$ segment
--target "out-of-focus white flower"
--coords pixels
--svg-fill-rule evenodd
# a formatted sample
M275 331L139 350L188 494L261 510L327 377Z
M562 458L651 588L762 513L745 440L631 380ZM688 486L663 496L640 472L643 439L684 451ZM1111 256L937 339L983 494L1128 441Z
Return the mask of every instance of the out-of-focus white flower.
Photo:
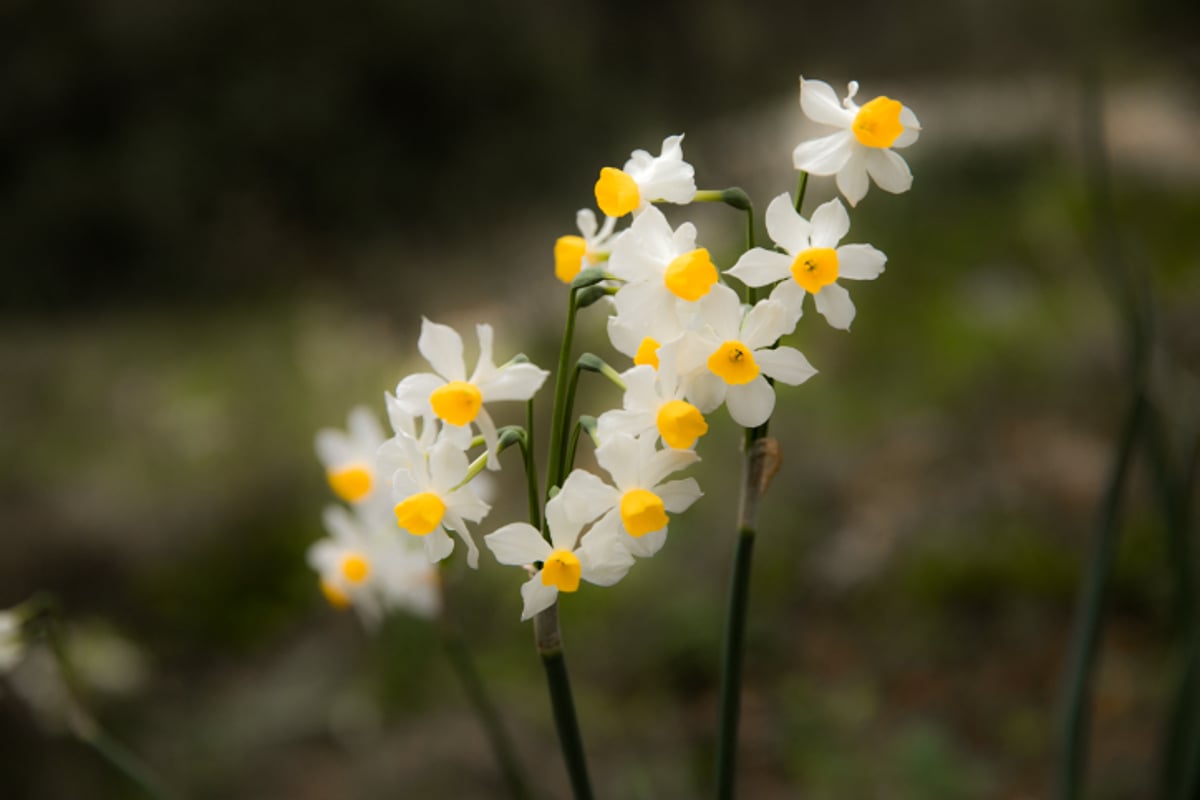
M833 89L825 82L801 78L801 105L806 116L818 123L840 129L830 135L800 143L794 150L794 164L797 169L816 175L836 175L836 185L852 206L865 196L871 179L883 189L892 193L902 193L911 187L912 175L905 160L891 148L905 148L917 140L921 127L915 113L899 102L885 96L879 96L860 107L853 100L858 90L857 82L849 82L847 96L840 104Z
M657 552L665 543L669 518L666 512L679 513L690 507L702 494L694 478L664 482L666 477L700 460L693 450L655 449L656 437L651 435L635 438L624 434L616 433L601 442L595 453L597 461L610 475L615 486L607 484L597 476L584 470L574 470L564 482L563 493L569 489L573 501L566 512L576 521L584 524L604 514L616 520L623 535L621 542L634 556L647 557Z
M374 414L365 407L360 406L352 409L348 416L347 432L331 428L319 430L315 438L315 446L318 457L325 467L329 484L338 497L349 503L360 503L368 499L376 489L379 482L375 463L376 452L385 439L383 432Z
M614 524L597 524L580 536L585 523L571 516L567 510L575 500L573 492L565 484L559 493L546 504L545 513L551 541L546 541L537 529L526 523L511 523L486 536L484 541L501 564L525 567L533 576L520 588L524 603L521 619L526 620L554 604L560 592L577 592L581 579L600 586L611 586L626 575L635 560L619 542Z
M785 193L772 201L766 212L766 225L770 236L785 253L757 247L746 252L728 273L750 286L757 287L780 282L769 297L784 304L796 319L801 317L804 294L812 292L817 309L834 328L848 329L855 316L855 308L846 289L836 282L838 278L872 280L883 272L887 256L874 247L864 244L837 245L850 228L849 215L836 197L820 206L813 212L811 224L795 211L790 196Z
M23 657L26 647L25 639L22 632L23 616L17 611L0 611L0 676L12 670Z
M581 235L571 235L559 237L555 243L554 252L556 277L565 284L570 284L582 269L594 266L610 254L616 217L607 216L602 227L598 226L595 214L589 209L582 209L577 212L576 223Z
M620 375L626 386L621 408L604 412L597 420L598 437L602 443L617 433L638 437L655 431L668 447L687 451L694 448L698 439L708 431L708 425L698 408L685 400L686 386L678 371L678 352L683 342L675 341L657 349L657 369L649 365L636 365Z
M484 437L488 454L487 467L497 471L500 467L497 449L498 439L496 427L484 404L497 401L525 401L531 399L550 373L530 363L512 363L496 366L493 361L493 330L489 324L477 325L480 352L475 370L468 379L463 354L463 340L453 328L424 319L417 348L434 369L434 373L418 373L406 377L397 386L395 396L400 406L410 414L436 417L448 426L466 428L474 423Z
M466 454L452 441L442 440L433 445L425 459L415 453L410 460L414 466L409 470L397 470L392 477L392 497L396 523L410 534L422 538L426 557L431 562L441 561L453 551L454 542L446 533L446 527L453 529L468 549L467 560L470 567L476 568L478 564L478 550L465 522L480 522L491 508L478 497L470 483L459 486L468 476L469 464Z
M421 617L430 618L438 612L441 602L440 585L436 569L422 553L422 548L409 546L407 538L400 535L385 506L373 504L356 508L353 514L340 507L327 507L323 519L330 536L315 543L309 548L308 561L320 578L321 589L330 604L337 608L354 607L368 627L374 628L389 609L401 609Z
M726 286L720 286L704 301L702 315L707 326L687 341L685 368L703 367L689 382L688 397L702 412L707 413L725 402L731 416L739 425L750 428L760 425L770 417L775 405L775 393L766 376L793 386L802 383L817 372L799 351L790 347L771 347L779 338L793 329L795 321L783 304L771 299L761 301L745 314L737 294Z
M621 170L611 167L604 167L595 186L595 195L598 207L607 216L618 218L633 211L645 210L651 203L664 201L679 204L691 203L696 193L693 166L683 160L681 143L684 138L682 134L667 137L663 142L661 154L656 157L643 150L635 150Z

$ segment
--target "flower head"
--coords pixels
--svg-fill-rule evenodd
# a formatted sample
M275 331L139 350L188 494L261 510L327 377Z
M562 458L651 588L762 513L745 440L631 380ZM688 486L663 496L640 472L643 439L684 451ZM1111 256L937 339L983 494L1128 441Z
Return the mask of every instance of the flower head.
M662 201L685 205L694 199L696 191L693 166L683 160L681 144L684 135L675 135L664 138L661 154L656 157L643 150L635 150L622 169L604 167L595 186L596 205L609 217L620 217L631 212L645 210L650 203Z
M330 486L337 496L348 503L359 503L368 500L377 488L379 481L376 466L376 452L384 440L383 432L374 414L363 406L353 408L348 416L347 432L334 429L322 429L315 436L315 446L318 457L326 468L326 476Z
M499 470L497 429L484 403L509 400L526 401L534 395L550 373L526 362L495 365L493 361L493 331L490 325L478 324L479 356L474 372L468 378L463 355L463 340L453 328L424 319L417 347L434 369L434 373L419 373L405 377L397 386L395 396L400 406L409 414L436 417L447 426L465 428L475 424L484 438L488 453L488 469Z
M532 577L520 588L524 603L521 619L526 620L554 604L560 592L577 592L581 580L602 586L613 585L626 575L635 560L619 541L613 524L597 524L581 535L585 522L571 516L567 510L575 500L574 491L564 484L561 491L546 504L545 513L551 539L548 543L537 529L526 523L511 523L486 536L484 541L501 564L526 567Z
M441 561L453 551L454 542L446 533L447 527L455 531L468 549L468 565L475 569L478 564L478 551L465 522L480 522L491 508L479 498L467 480L470 466L465 452L452 441L443 439L432 446L426 457L415 451L410 455L411 469L396 471L392 477L393 512L396 524L413 536L421 537L426 557L431 562ZM398 438L401 446L414 446Z
M891 148L904 148L917 141L921 128L915 113L895 100L881 95L860 107L853 101L858 89L858 82L850 82L846 99L839 103L833 89L825 82L801 78L801 106L806 116L818 123L839 129L834 133L799 144L793 154L795 168L816 175L835 175L838 188L853 207L865 196L871 179L885 191L901 193L911 188L912 176L906 161Z
M686 400L686 383L682 380L678 370L678 353L683 340L677 340L656 349L657 369L649 364L635 365L621 375L626 386L622 408L605 412L597 419L599 440L604 441L619 433L637 437L654 432L670 449L693 450L698 439L709 431L707 422L698 408Z
M763 300L745 313L736 292L721 285L704 303L702 315L706 325L688 340L686 362L699 371L689 382L688 399L705 414L725 402L733 420L743 427L756 427L766 421L774 409L776 393L766 377L791 385L801 384L817 372L797 349L771 346L794 327L795 320L783 304L775 300Z
M581 235L571 235L559 237L554 247L555 271L556 277L562 282L569 285L583 268L594 266L608 256L611 249L616 218L608 216L602 226L598 226L595 214L589 209L582 209L577 212L576 223Z
M837 282L839 278L871 280L883 272L887 257L873 246L863 244L837 245L850 228L849 215L836 198L819 206L813 214L811 223L795 211L789 195L785 193L772 201L766 212L767 229L773 240L785 253L757 247L745 253L728 273L750 286L762 286L780 282L769 298L781 302L798 320L802 312L802 302L807 292L812 294L818 310L834 328L848 329L855 316L855 308L846 290Z

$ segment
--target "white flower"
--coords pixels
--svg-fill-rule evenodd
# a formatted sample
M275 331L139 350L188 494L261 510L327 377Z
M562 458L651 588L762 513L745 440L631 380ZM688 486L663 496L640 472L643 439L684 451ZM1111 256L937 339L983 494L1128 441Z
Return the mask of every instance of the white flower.
M825 82L801 78L801 105L805 115L817 123L838 128L836 132L815 140L803 142L794 149L795 168L816 175L836 175L836 185L852 206L864 197L869 187L868 176L883 189L892 193L901 193L911 188L912 176L906 161L891 149L907 147L918 139L921 128L916 115L907 107L885 96L877 97L860 107L853 101L858 89L856 81L849 84L847 97L839 104L833 89Z
M10 671L21 661L26 649L26 643L22 634L23 616L17 612L11 610L0 612L0 676Z
M328 601L337 608L354 607L368 626L374 628L388 610L399 608L424 618L431 618L439 611L441 602L440 584L436 570L418 549L408 546L406 538L399 535L386 507L374 503L356 507L354 515L339 507L328 507L324 514L324 523L330 536L313 544L308 551L308 562L319 575L321 588Z
M415 536L422 537L425 554L430 562L441 561L453 551L454 542L446 533L446 527L453 529L468 549L467 561L470 567L478 568L478 551L465 522L480 522L491 508L478 497L470 483L459 486L467 476L469 465L466 454L451 440L442 440L433 445L424 459L414 452L409 459L413 465L410 470L397 470L392 477L392 498L395 504L393 509L397 525ZM416 447L404 438L397 438L402 446Z
M600 586L611 586L624 577L635 560L617 539L615 527L611 524L594 526L581 538L580 533L585 523L568 515L567 509L574 500L573 493L565 484L561 491L545 505L546 519L551 541L546 541L538 530L526 523L511 523L486 536L484 541L501 564L525 567L533 576L520 588L524 603L521 619L525 621L554 604L560 592L576 592L581 579Z
M335 494L344 501L351 503L363 502L371 496L379 482L376 466L376 452L385 439L384 434L374 414L365 407L360 406L352 409L348 416L348 432L335 429L322 429L315 436L315 447L318 457L325 467L328 481Z
M402 408L410 414L437 417L449 426L466 427L474 423L484 437L488 454L487 467L497 471L500 467L497 450L498 440L496 427L484 404L504 400L526 401L534 395L550 373L529 363L510 363L497 367L493 361L493 331L490 325L477 325L480 353L474 373L467 379L461 336L451 328L424 319L417 347L437 373L418 373L404 378L396 388L396 398Z
M622 170L610 167L603 168L595 187L596 204L605 215L619 218L632 211L646 210L650 203L663 201L679 204L691 203L696 193L693 166L683 160L681 145L683 134L664 138L661 155L655 157L643 150L635 150Z
M770 299L761 301L744 315L740 301L733 290L720 285L705 302L702 313L708 327L689 339L687 362L702 370L689 382L688 398L705 414L725 402L731 416L739 425L749 428L759 426L770 417L775 405L775 392L764 376L792 385L801 384L817 372L799 351L790 347L770 347L794 327L794 319L782 303Z
M692 478L663 482L666 477L700 460L693 450L655 449L656 437L648 435L637 438L615 432L597 448L595 455L599 465L609 473L615 486L610 486L594 474L575 469L564 482L562 493L569 493L573 500L567 512L576 522L585 523L603 515L618 521L622 544L635 556L648 557L656 553L665 543L669 518L666 513L680 513L690 507L702 494L696 481Z
M581 235L577 236L571 235L559 237L556 241L554 251L556 277L565 284L570 284L582 269L594 266L609 255L612 246L613 236L616 217L607 216L602 227L598 227L595 214L589 209L582 209L577 212L576 223Z
M696 227L687 222L673 230L661 211L652 207L638 216L614 247L607 270L623 282L614 299L618 316L623 319L648 320L664 316L676 318L686 325L695 302L706 296L719 281L719 274L706 248L696 248Z
M654 431L670 448L685 450L693 449L698 439L707 433L708 426L700 410L685 400L686 386L678 371L678 352L683 342L675 341L657 349L657 369L650 365L636 365L620 375L626 385L621 408L604 412L597 420L599 440L606 441L617 432L637 437Z
M746 252L728 273L750 286L757 287L781 281L769 297L784 304L797 320L801 316L804 294L812 292L817 309L833 327L846 330L854 319L855 309L847 291L835 281L839 278L871 280L883 272L887 257L873 246L863 244L836 246L849 229L850 223L846 210L836 198L821 205L813 213L811 223L794 210L790 196L785 193L772 201L766 212L766 225L770 236L785 253L758 247Z

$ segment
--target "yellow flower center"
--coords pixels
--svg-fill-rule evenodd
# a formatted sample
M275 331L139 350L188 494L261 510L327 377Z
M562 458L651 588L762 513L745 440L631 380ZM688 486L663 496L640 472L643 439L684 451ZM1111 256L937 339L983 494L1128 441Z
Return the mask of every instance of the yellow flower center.
M718 272L710 257L709 252L703 247L676 257L668 266L664 274L665 285L674 295L686 301L693 302L705 296L718 281Z
M342 559L340 566L340 570L344 578L349 582L353 584L358 584L366 579L370 571L370 567L368 562L365 557L357 553L348 553Z
M581 576L581 565L577 556L569 550L561 549L552 552L543 563L541 579L544 586L555 586L560 592L573 592L578 589Z
M337 496L348 503L355 503L367 496L370 492L373 484L372 474L365 464L353 464L337 469L327 469L327 479L330 486Z
M695 406L683 400L672 400L660 406L656 418L657 428L664 442L671 448L684 450L693 448L697 439L707 433L708 426L703 416Z
M759 374L759 369L756 363L751 350L739 341L731 340L723 343L708 359L707 366L711 371L730 385L742 385L753 381Z
M436 416L449 424L460 426L466 425L474 421L482 405L482 395L479 389L471 383L463 381L452 381L432 391L430 398L431 406Z
M649 365L657 370L659 365L659 361L657 353L660 343L652 337L646 336L640 343L635 353L633 361L635 365Z
M397 504L394 509L398 525L414 535L421 536L429 534L439 526L445 514L446 506L439 496L432 492L423 492L409 497Z
M582 269L582 263L587 254L587 247L585 239L579 236L563 236L558 238L554 247L555 269L556 276L561 282L569 284Z
M629 490L623 494L620 504L620 512L626 531L635 538L665 528L669 522L662 499L650 491L641 488Z
M798 254L791 265L791 273L796 282L809 293L818 293L821 288L834 282L839 274L839 262L836 250L829 248L810 248Z
M324 596L331 606L339 610L343 610L349 607L350 603L349 597L329 581L322 579L320 582L320 588Z
M598 207L607 216L620 217L638 208L641 200L639 188L636 183L627 173L613 167L606 167L601 170L599 178L595 186L595 195Z
M878 148L889 148L904 130L900 118L902 104L885 96L879 96L862 106L856 115L851 127L858 142L866 146Z

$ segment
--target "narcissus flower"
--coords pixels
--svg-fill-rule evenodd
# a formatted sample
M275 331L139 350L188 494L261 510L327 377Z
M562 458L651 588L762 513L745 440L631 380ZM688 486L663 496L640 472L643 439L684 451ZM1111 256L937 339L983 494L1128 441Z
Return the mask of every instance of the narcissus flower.
M698 408L686 400L686 386L678 371L678 350L683 342L675 341L656 350L657 369L650 365L636 365L620 375L626 386L622 408L604 412L598 419L598 436L602 442L617 434L636 436L654 433L669 447L678 450L689 450L694 448L698 439L709 431L707 422Z
M705 414L725 402L732 418L743 427L757 427L769 418L775 406L775 393L766 376L790 385L801 384L817 372L799 351L790 347L771 347L775 342L794 327L795 319L782 303L770 299L762 301L745 313L737 295L732 289L720 286L703 303L704 329L690 338L687 344L687 363L702 369L689 382L688 399Z
M483 436L487 447L489 469L498 470L500 466L497 451L498 440L496 427L484 404L497 401L525 401L531 399L550 373L530 363L512 363L496 366L493 361L493 331L490 325L477 325L480 353L475 370L468 379L463 354L463 340L453 328L424 319L417 347L434 369L435 373L419 373L405 377L397 386L395 396L401 407L410 414L437 417L447 426L466 427L474 424Z
M533 576L520 588L524 603L521 619L526 620L554 604L560 592L577 592L581 580L600 586L611 586L624 577L634 562L633 556L619 543L615 524L597 524L580 536L585 523L569 515L566 510L574 501L573 493L565 484L561 491L546 504L545 513L551 541L546 541L537 529L526 523L511 523L486 536L484 541L500 563L525 567Z
M570 284L582 269L594 266L609 255L611 247L616 219L610 216L606 218L603 226L599 227L594 213L589 209L582 209L577 212L576 223L581 235L577 236L573 235L559 237L554 247L555 267L556 277L565 284Z
M839 129L835 133L797 145L794 152L794 164L797 169L816 175L836 175L836 185L852 206L865 196L871 179L885 191L901 193L911 188L912 176L906 161L892 149L906 147L917 141L921 128L915 113L899 102L885 96L879 96L860 107L853 100L858 90L857 82L849 83L847 96L840 104L833 89L825 82L801 78L801 105L806 116L818 123Z
M478 568L478 551L465 522L480 522L491 508L477 496L470 483L459 486L468 476L469 464L466 454L451 441L446 440L435 443L425 459L414 453L409 459L413 464L413 469L396 471L391 478L393 508L396 524L413 536L421 537L428 560L433 563L442 560L453 551L454 542L446 533L446 528L453 529L468 549L467 559L469 567ZM410 446L407 440L398 437L396 441L403 446Z
M323 429L316 434L315 446L318 457L326 469L326 476L330 486L337 496L348 503L359 503L368 499L377 487L376 452L385 439L378 421L372 412L361 406L353 409L348 416L348 432L335 429Z
M418 616L430 618L439 611L441 600L440 586L436 570L417 548L410 547L405 539L397 535L394 523L389 521L387 507L375 502L358 506L352 514L340 507L326 508L324 522L330 536L313 544L308 553L309 563L318 574L322 591L328 601L336 608L354 607L368 627L375 627L388 610L401 609Z
M785 253L758 247L746 252L728 273L750 286L757 287L780 282L769 297L784 304L797 320L801 315L805 293L812 293L817 309L834 328L848 329L855 316L855 308L847 291L836 281L840 278L871 281L884 271L886 256L874 247L864 244L836 245L849 230L850 222L846 210L836 198L821 205L813 213L811 223L796 212L788 193L773 199L766 212L766 225L770 236Z
M622 543L634 556L647 557L657 552L665 543L670 513L680 513L690 507L703 494L694 478L664 482L666 477L699 461L699 456L689 450L655 450L656 436L648 435L637 438L617 433L602 441L595 454L598 463L611 477L614 485L607 484L597 476L584 470L574 470L564 482L563 493L569 488L573 501L566 512L576 521L587 522L603 515L615 519L623 535Z
M604 214L611 217L620 217L631 212L646 209L651 203L664 201L679 204L691 203L696 193L693 166L683 160L681 145L683 134L664 138L661 154L656 157L643 150L635 150L622 169L604 167L594 188L597 205Z

